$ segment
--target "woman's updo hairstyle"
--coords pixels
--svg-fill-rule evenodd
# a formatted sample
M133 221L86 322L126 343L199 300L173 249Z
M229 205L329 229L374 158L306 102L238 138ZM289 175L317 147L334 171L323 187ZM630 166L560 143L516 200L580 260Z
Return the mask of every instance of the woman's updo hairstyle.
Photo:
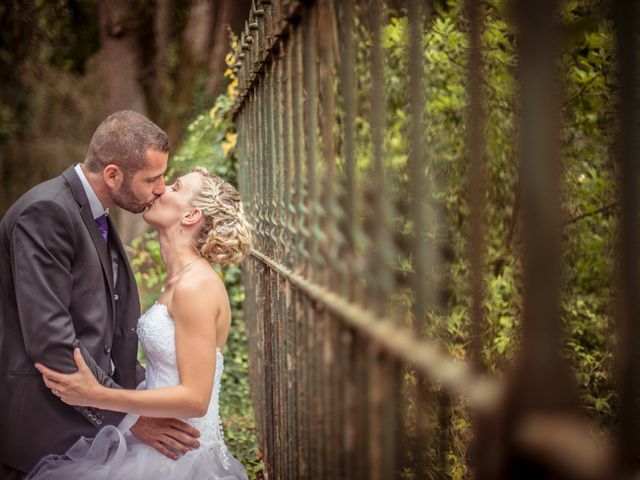
M197 167L191 170L202 175L202 187L199 192L195 194L191 203L203 213L203 222L199 234L196 238L196 248L201 255L211 263L224 265L241 263L250 250L251 246L251 227L244 215L239 193L235 188L220 178L210 173L202 167Z

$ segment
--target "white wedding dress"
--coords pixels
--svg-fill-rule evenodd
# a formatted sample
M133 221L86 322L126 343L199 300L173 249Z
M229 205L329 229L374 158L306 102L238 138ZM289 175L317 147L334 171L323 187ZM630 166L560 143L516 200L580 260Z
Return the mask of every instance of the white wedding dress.
M223 368L223 354L217 347L215 376L210 404L206 415L200 418L181 419L201 431L200 447L180 456L178 460L169 459L140 441L127 430L123 432L111 425L101 428L94 439L81 438L63 455L52 455L42 459L27 478L32 479L153 479L221 479L225 480L248 479L242 466L232 455L225 444L219 416L219 401L220 385ZM176 356L174 323L165 305L156 303L138 321L138 334L148 360L146 375L146 388L150 389L176 385L179 381Z

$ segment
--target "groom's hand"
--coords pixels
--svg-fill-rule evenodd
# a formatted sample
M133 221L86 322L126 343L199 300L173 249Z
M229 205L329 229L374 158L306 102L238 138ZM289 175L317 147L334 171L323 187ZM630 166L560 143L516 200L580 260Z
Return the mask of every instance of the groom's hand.
M164 455L175 460L179 458L178 453L183 454L200 446L197 437L201 436L199 431L186 423L177 419L144 417L140 417L136 423L131 427L130 432L142 442L152 447Z

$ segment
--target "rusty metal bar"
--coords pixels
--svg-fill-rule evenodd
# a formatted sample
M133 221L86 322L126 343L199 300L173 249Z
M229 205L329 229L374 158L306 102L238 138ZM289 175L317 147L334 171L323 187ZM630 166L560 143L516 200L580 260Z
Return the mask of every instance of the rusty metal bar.
M619 378L620 411L619 416L619 458L622 478L631 478L640 466L640 410L639 406L640 392L640 303L637 298L640 285L640 274L637 259L637 249L640 242L639 209L640 195L638 189L640 177L640 82L638 57L640 20L640 7L636 1L614 1L614 17L618 57L617 69L619 86L617 105L618 126L616 150L616 159L620 169L619 173L621 210L618 252L618 283L619 295L617 309L618 334L620 343Z
M303 15L303 60L304 70L303 74L305 95L305 137L306 153L305 151L307 186L307 207L306 228L309 233L306 248L309 255L309 262L306 268L310 276L314 276L316 268L321 261L318 253L319 241L318 221L320 216L319 193L317 176L318 162L317 156L318 112L317 37L317 8L306 8Z
M294 187L294 176L293 172L294 154L293 103L293 95L292 88L294 72L293 57L293 46L290 39L291 32L287 31L286 63L285 72L283 79L285 86L285 90L284 94L285 100L283 112L285 116L284 127L285 144L284 155L284 200L285 204L283 208L286 210L286 232L283 239L285 246L285 261L288 266L293 265L295 252L294 245L296 235L295 222Z
M370 247L377 258L377 262L371 262L370 289L370 297L373 302L373 306L379 315L384 315L387 304L386 300L395 287L392 272L392 266L394 251L389 232L390 228L391 210L388 182L384 160L385 160L384 134L386 122L386 98L384 80L384 53L382 47L382 31L384 19L383 0L373 0L370 6L371 38L371 107L370 114L372 154L371 182L373 187L371 192L372 202L372 217L370 224L372 243Z
M333 24L334 14L332 0L323 0L318 5L317 28L318 35L319 87L319 96L322 100L320 111L321 116L320 129L322 158L320 203L324 208L318 222L320 231L322 235L319 242L319 254L325 261L325 267L319 272L318 281L325 285L332 284L336 275L337 257L336 253L340 238L336 226L335 185L335 146L334 131L335 119L334 58L332 33L336 30ZM323 419L321 441L322 451L319 456L322 468L321 473L325 478L336 478L338 474L338 464L337 460L339 453L335 440L339 438L340 426L336 423L338 404L335 384L340 375L335 360L335 353L338 340L336 331L338 327L332 316L325 312L320 312L318 352L321 373L318 377L318 391L320 415Z
M468 13L470 28L469 33L469 103L467 124L468 134L469 178L470 232L468 252L471 271L471 325L472 329L470 355L472 360L479 371L483 369L482 350L482 330L483 318L482 305L484 298L483 267L484 231L484 216L486 199L486 176L484 158L484 140L483 136L484 122L484 114L482 84L483 80L483 66L481 49L480 0L467 0L466 5Z
M343 115L343 145L344 166L342 194L339 202L344 214L342 231L345 238L345 243L340 253L341 261L345 266L345 271L340 289L347 298L353 299L353 282L355 265L354 256L356 249L356 196L355 180L356 170L355 147L356 88L355 70L356 66L355 49L353 34L354 28L354 21L353 2L341 2L340 37L341 50L340 65L340 78Z
M433 249L427 242L426 232L430 218L428 210L427 199L429 182L425 174L427 163L424 138L426 128L424 116L425 112L425 95L424 62L422 51L422 29L424 12L423 5L419 2L408 1L408 14L410 29L409 60L409 71L411 102L411 122L409 158L411 203L411 215L414 225L413 240L411 250L411 254L413 258L413 280L414 302L413 309L414 325L418 334L423 333L428 306L434 302L433 289L430 284L426 269L433 268L435 261Z
M302 43L302 27L298 26L294 31L295 39L293 43L295 54L294 58L293 85L293 127L295 182L296 214L298 218L297 225L297 264L304 263L308 257L306 247L306 240L309 234L305 224L305 219L307 211L305 204L306 192L306 183L303 178L303 173L304 161L303 156L305 141L304 142L303 117L303 66Z
M527 404L544 404L568 396L563 385L570 385L570 379L564 376L559 355L560 341L559 299L560 257L559 180L560 167L559 156L559 137L560 127L558 110L559 82L556 61L559 51L558 27L556 23L558 0L544 0L533 4L524 0L517 0L515 4L518 17L519 36L520 100L522 112L520 126L520 179L523 195L523 231L524 255L523 259L524 289L523 345L521 359L526 376ZM550 382L557 375L566 382Z
M265 71L263 91L265 102L263 106L263 116L264 122L263 127L265 131L265 143L264 162L262 170L265 181L264 217L265 225L265 236L266 242L264 251L273 258L275 257L274 231L275 225L274 218L275 210L274 205L275 197L274 193L275 179L276 174L275 169L276 159L274 114L276 107L274 101L274 64L272 58L270 62L265 62L264 67ZM268 21L268 16L264 15L263 18Z
M397 326L393 320L378 319L372 313L360 306L349 302L333 292L306 279L302 276L275 262L254 249L252 255L288 280L308 297L350 326L376 342L380 347L399 360L413 365L419 373L441 385L453 394L463 397L470 408L481 410L489 409L495 406L501 390L496 382L487 377L473 375L472 370L466 363L452 360L436 343L417 340L410 328Z
M519 178L522 190L522 218L524 310L522 321L522 347L508 389L507 401L504 407L506 456L500 472L500 478L522 477L536 471L538 476L549 475L549 467L530 457L530 449L518 444L518 431L529 416L544 412L572 414L578 405L573 387L574 379L560 353L561 334L559 308L560 304L561 244L559 205L559 180L560 172L559 141L560 123L558 106L560 85L556 64L560 49L559 27L557 21L559 2L555 0L546 0L533 4L525 0L517 0L514 4L518 33L519 76L521 113L519 154L520 162Z
M410 141L408 156L410 199L410 217L413 221L413 233L411 241L410 253L413 269L412 281L413 301L412 309L414 334L419 338L425 335L428 309L435 307L434 283L437 277L428 275L428 271L438 271L440 265L436 258L434 244L427 237L427 230L434 222L429 199L433 197L433 185L424 173L429 163L425 142L426 123L425 119L426 87L427 79L424 74L424 60L422 50L423 27L425 20L425 4L408 0L407 5L407 12L409 23L409 83L411 124L409 133ZM413 441L409 442L413 466L418 475L427 475L433 470L442 471L442 455L434 459L430 450L438 448L445 426L441 424L446 418L430 412L437 400L425 383L418 380L407 392L415 406L415 435ZM433 468L433 463L437 463L437 468Z
M290 131L288 128L288 120L290 109L288 111L288 59L285 44L281 44L280 55L278 60L280 65L278 83L278 95L280 104L278 117L279 133L278 141L279 149L279 199L276 207L279 213L278 222L278 242L280 246L281 262L287 261L288 246L288 227L290 214L289 207L291 182L290 171L290 150L289 145L291 144Z
M323 284L332 283L338 272L340 264L337 253L342 242L342 236L337 226L339 211L336 200L336 150L334 130L336 123L334 78L335 77L334 42L333 35L336 30L334 22L333 0L324 0L319 3L318 28L318 41L319 75L321 106L321 138L323 171L321 192L320 197L324 210L319 224L322 235L320 243L320 254L325 261L326 266L323 270L324 274L321 280Z
M271 128L270 143L271 173L269 216L270 226L270 237L273 248L271 256L281 262L281 255L279 237L281 211L279 207L280 195L280 181L282 166L281 143L281 126L279 122L281 105L279 96L280 68L279 55L273 57L269 73L268 97L271 103L270 116Z
M469 101L467 117L467 152L469 164L468 182L470 213L470 230L467 256L468 255L470 267L471 305L470 309L471 329L469 356L473 366L479 372L484 371L483 348L483 329L484 321L483 304L485 296L485 288L483 278L485 240L486 176L484 132L485 120L483 82L483 64L481 42L481 8L479 0L466 0L466 7L469 25L468 79ZM476 479L490 478L493 468L491 450L491 429L490 419L481 415L474 415L474 439L470 447L470 455L473 459L473 468Z

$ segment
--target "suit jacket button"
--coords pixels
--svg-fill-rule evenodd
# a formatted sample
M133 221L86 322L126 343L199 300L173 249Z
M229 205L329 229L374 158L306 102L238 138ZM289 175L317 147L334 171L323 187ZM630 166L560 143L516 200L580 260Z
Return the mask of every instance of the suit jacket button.
M105 345L104 348L104 352L105 354L109 354L111 351L111 347L109 345Z

